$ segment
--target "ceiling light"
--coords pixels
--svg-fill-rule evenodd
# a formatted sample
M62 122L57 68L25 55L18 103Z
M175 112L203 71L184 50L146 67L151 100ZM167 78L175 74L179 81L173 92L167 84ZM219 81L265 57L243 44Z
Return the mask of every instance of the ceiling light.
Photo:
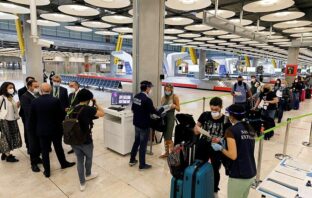
M88 7L77 5L71 5L69 6L72 10L79 11L84 11L88 10Z
M113 2L115 0L103 0L101 1L108 2Z
M193 4L197 2L197 0L179 0L181 3L186 4L188 5Z
M266 6L271 6L277 3L278 2L280 1L278 0L261 0L260 3L261 5Z

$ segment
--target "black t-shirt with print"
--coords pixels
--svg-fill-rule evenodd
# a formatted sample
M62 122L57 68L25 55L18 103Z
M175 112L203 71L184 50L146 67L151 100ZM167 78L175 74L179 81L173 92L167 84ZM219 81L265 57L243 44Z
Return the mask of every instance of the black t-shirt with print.
M82 109L78 118L78 119L80 126L81 130L86 133L88 133L87 138L84 144L89 144L93 142L92 137L92 132L91 132L93 125L93 120L98 118L96 117L95 116L97 111L95 107L85 106L80 106L80 105L75 108L75 111L79 111L81 107Z
M262 92L259 97L261 101L262 100L267 101L271 101L275 98L277 97L275 93L276 92L269 91L271 92L265 93ZM277 109L277 105L275 104L269 104L267 108L267 110L275 110Z
M225 115L223 115L218 119L213 119L211 113L212 112L205 112L203 113L202 113L198 120L199 123L201 123L203 129L209 132L212 137L222 138L225 134L225 130L229 127L231 126L231 124L228 119ZM211 140L204 135L202 135L196 145L196 154L195 158L201 160L206 161L210 158L212 161L221 159L221 152L215 152L211 147Z

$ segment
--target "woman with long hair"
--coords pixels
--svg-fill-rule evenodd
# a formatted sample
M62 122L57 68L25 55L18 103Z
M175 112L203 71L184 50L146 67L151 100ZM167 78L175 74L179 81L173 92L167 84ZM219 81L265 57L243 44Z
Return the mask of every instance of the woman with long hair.
M5 160L8 162L19 162L10 152L15 149L22 147L22 141L17 121L20 118L18 113L19 103L14 101L13 96L17 93L14 84L10 82L4 82L0 88L0 131L1 129L0 136L0 153L2 153L1 158L2 161Z

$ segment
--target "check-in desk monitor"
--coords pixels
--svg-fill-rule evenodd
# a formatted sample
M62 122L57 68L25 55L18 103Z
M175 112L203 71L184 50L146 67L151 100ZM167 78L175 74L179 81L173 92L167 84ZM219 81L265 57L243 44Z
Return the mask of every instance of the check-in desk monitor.
M131 150L132 145L134 141L135 131L134 133L133 118L133 114L130 108L125 108L130 106L133 99L133 94L124 92L112 92L111 101L111 107L104 109L105 113L103 127L104 131L104 146L120 154L124 155L128 154Z

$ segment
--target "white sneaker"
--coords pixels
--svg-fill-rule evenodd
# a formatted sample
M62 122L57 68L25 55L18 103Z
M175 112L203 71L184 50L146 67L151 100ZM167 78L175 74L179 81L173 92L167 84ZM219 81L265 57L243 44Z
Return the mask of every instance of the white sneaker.
M91 180L97 177L98 175L99 174L95 172L93 173L90 174L92 175L86 176L85 180L86 178L86 182L87 181Z
M83 184L80 184L80 191L83 192L84 191L86 187L86 182L85 184L81 185Z
M214 193L214 198L218 198L218 193Z

